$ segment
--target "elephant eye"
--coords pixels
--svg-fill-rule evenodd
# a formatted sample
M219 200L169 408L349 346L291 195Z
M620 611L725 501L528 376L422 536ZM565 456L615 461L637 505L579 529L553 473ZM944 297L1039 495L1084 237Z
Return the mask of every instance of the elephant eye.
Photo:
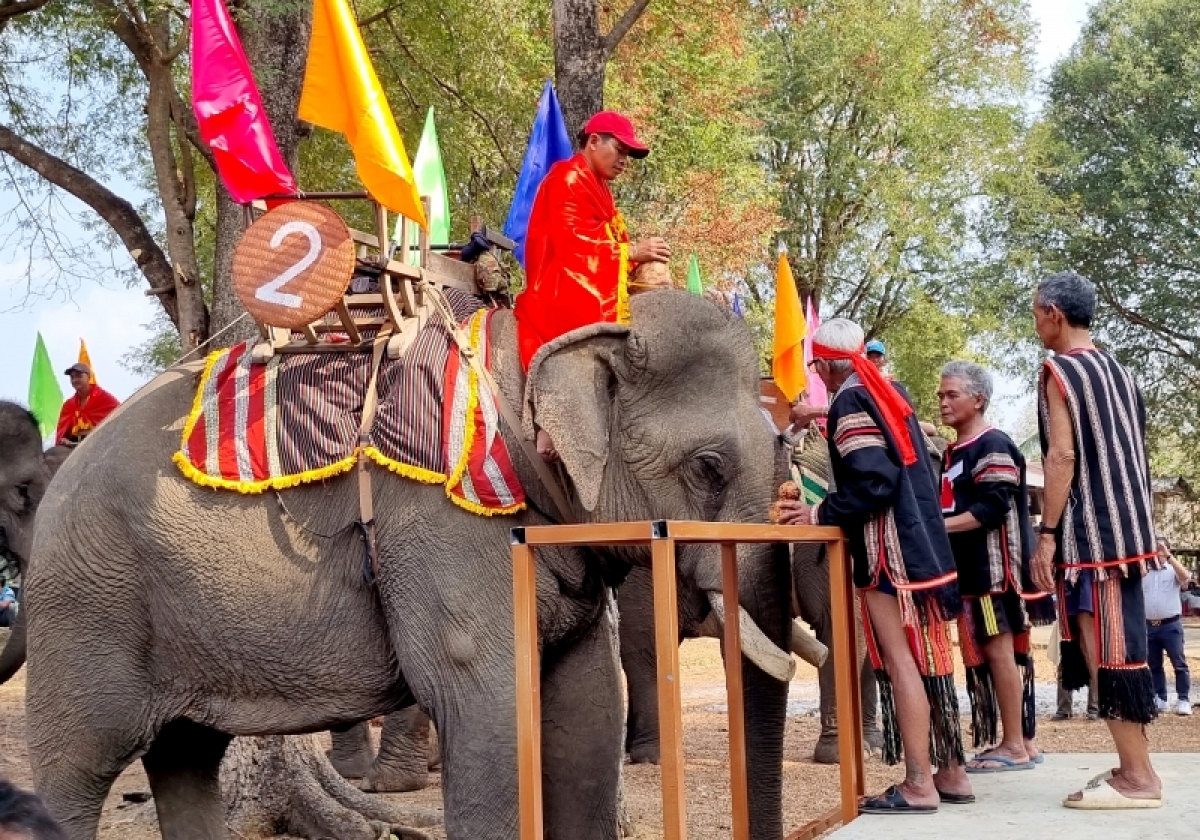
M728 483L725 473L725 460L719 453L711 452L701 452L696 457L696 462L700 477L707 488L715 494L723 491Z

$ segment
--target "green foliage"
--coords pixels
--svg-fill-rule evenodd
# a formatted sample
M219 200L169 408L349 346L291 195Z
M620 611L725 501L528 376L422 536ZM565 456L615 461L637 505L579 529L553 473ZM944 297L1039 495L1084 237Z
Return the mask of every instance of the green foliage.
M929 296L917 295L912 300L906 312L888 332L887 346L890 369L896 380L904 384L914 403L918 418L937 424L939 415L936 393L939 387L941 370L946 362L956 359L980 360L968 350L968 323L956 315L944 311Z

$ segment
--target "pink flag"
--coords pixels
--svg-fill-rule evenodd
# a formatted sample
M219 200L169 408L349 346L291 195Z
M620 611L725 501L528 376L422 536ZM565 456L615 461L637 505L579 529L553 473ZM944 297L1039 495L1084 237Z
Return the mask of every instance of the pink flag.
M222 181L235 201L243 204L268 195L296 192L295 181L279 151L250 68L231 18L223 0L192 0L191 29L192 51L192 101L201 136L213 151Z
M810 296L807 302L806 316L807 330L804 342L804 355L806 366L812 359L812 348L813 336L820 325L820 317L813 304L813 298ZM826 387L820 377L814 373L808 377L807 387L808 403L814 406L828 406L828 395Z

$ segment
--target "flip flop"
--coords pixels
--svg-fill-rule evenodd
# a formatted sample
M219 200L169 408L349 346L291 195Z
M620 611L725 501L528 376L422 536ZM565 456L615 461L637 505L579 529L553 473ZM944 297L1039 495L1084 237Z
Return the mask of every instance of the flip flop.
M1082 791L1082 798L1077 801L1063 799L1063 805L1068 808L1082 810L1113 810L1156 809L1162 807L1163 802L1161 797L1154 799L1134 799L1126 796L1102 779L1094 779L1088 783Z
M1036 765L1040 765L1044 762L1045 754L1044 752L1039 752L1037 756L1031 760Z
M898 786L892 785L880 796L867 797L859 802L859 814L878 814L882 815L895 814L929 814L936 813L938 809L934 806L915 806L910 804L899 790Z
M973 767L967 766L965 769L968 774L982 774L1029 770L1035 767L1035 761L1031 760L1019 763L1006 757L998 755L989 755L977 754L971 761L985 762L994 762L1000 764L1000 767L988 768Z
M977 801L974 794L968 794L964 795L945 792L939 790L938 792L940 801L944 804L961 805L973 804Z

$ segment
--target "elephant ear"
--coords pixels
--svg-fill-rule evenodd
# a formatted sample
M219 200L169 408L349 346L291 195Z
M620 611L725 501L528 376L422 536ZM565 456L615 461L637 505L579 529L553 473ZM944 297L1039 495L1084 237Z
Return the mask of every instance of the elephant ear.
M570 332L541 347L531 362L526 382L523 414L526 438L534 438L534 424L548 433L585 509L590 512L596 508L610 449L612 390L615 383L614 356L624 346L630 331L628 326L605 323L591 325Z

